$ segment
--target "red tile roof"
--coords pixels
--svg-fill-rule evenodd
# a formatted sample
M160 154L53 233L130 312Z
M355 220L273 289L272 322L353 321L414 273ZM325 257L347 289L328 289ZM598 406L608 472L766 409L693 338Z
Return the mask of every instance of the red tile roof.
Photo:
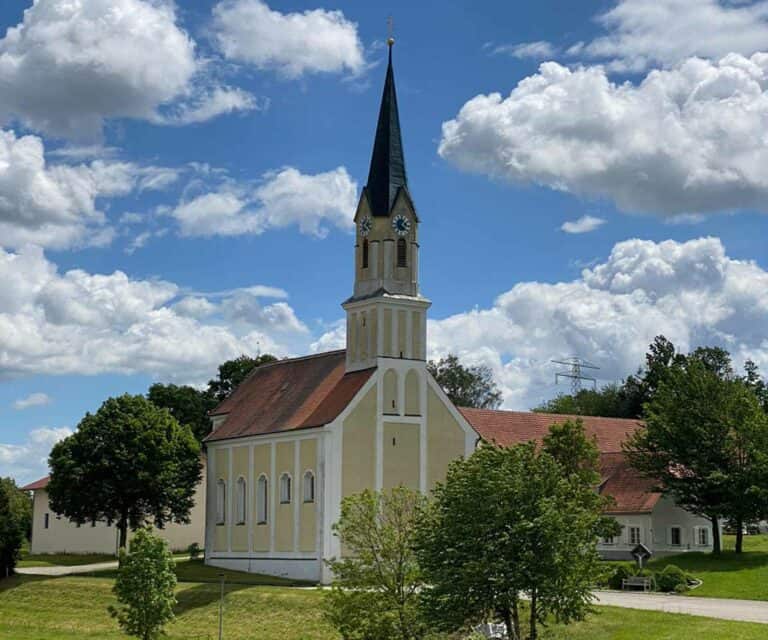
M224 422L206 438L208 442L234 438L295 430L321 426L331 422L340 414L372 375L374 369L345 373L346 357L344 349L310 356L279 361L257 367L230 396L211 412L213 416L226 415Z
M50 475L40 479L21 488L22 491L31 491L41 489L45 489L49 483Z
M507 446L532 440L541 441L553 423L560 423L570 419L581 419L588 437L595 437L600 453L620 452L622 442L633 432L643 424L638 420L557 414L491 410L467 408L458 408L469 423L482 438L502 446Z
M613 496L614 504L605 512L610 513L646 513L651 512L661 495L653 490L654 482L642 476L630 466L622 452L621 445L626 438L637 429L642 427L642 422L638 420L584 416L460 408L461 413L482 438L504 447L533 440L541 442L553 423L560 423L570 419L581 419L588 437L594 437L600 452L601 494Z

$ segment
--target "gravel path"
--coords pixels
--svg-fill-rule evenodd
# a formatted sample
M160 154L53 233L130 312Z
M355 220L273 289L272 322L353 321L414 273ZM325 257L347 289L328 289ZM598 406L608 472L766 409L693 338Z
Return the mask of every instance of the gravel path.
M19 567L15 569L18 574L52 576L62 576L87 573L108 569L117 568L119 562L114 561L72 566L59 566Z

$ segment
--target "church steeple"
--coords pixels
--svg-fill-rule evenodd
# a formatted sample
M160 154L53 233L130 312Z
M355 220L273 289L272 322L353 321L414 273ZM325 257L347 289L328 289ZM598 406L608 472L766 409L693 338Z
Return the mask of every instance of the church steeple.
M426 355L426 312L431 303L419 294L418 265L419 261L418 218L408 189L392 61L392 45L394 40L390 37L388 62L367 184L361 195L356 213L355 276L353 295L342 305L347 313L347 371L379 366L381 359L402 359L424 363Z
M389 216L400 188L407 188L407 179L402 141L392 60L392 46L394 41L391 37L388 42L389 49L388 64L381 102L366 189L372 216Z

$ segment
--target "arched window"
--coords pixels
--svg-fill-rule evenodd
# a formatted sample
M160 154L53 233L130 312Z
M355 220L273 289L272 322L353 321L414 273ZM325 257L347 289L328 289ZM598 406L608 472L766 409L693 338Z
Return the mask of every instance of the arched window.
M267 524L268 515L268 481L265 475L262 474L259 478L257 484L257 524Z
M303 501L306 503L313 503L315 500L315 478L313 473L311 470L307 470L304 474L303 479Z
M383 414L395 415L399 413L398 408L398 377L395 369L390 369L386 371L383 380Z
M407 267L407 244L405 238L399 238L397 242L397 267Z
M289 504L291 501L291 476L287 473L282 473L280 480L280 504Z
M420 382L418 373L412 368L406 376L405 383L405 414L412 416L421 415L420 404Z
M237 481L237 491L236 495L237 499L237 513L236 524L245 524L247 515L247 488L245 479L243 477L239 477Z
M216 486L216 520L217 524L224 524L226 521L226 484L223 479L219 479Z
M367 239L364 238L362 248L362 268L366 269L369 265L369 243Z

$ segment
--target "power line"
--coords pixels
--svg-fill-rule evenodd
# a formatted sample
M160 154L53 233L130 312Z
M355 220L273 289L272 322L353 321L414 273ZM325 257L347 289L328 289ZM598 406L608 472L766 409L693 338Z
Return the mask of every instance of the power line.
M582 374L583 369L599 370L598 366L584 359L577 356L573 356L562 360L553 360L550 362L568 367L568 371L560 371L555 373L555 383L558 384L561 378L567 378L571 380L571 393L574 397L582 390L582 381L586 380L591 382L594 390L596 387L596 378Z

